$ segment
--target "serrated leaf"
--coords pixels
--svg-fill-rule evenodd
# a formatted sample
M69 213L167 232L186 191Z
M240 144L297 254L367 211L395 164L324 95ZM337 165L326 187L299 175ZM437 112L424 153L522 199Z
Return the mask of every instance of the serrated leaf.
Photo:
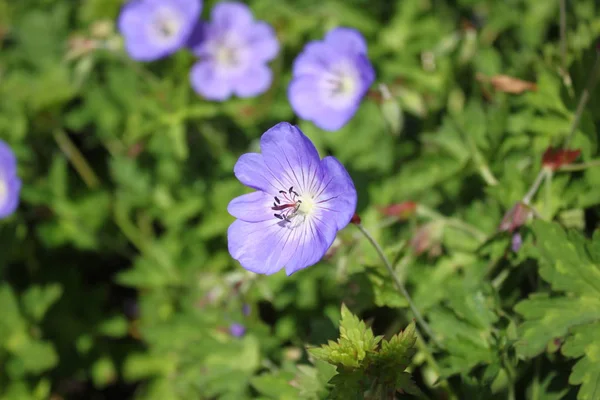
M340 332L340 337L337 342L329 341L329 343L318 348L309 349L309 352L315 357L335 365L355 368L359 368L367 353L375 351L377 345L382 337L375 337L371 329L362 321L351 313L345 305L342 305L341 313Z
M544 280L548 282L557 294L536 293L515 306L515 310L525 318L525 322L520 326L520 338L515 347L520 357L529 358L541 353L553 339L567 337L561 351L566 357L580 358L573 368L568 383L581 386L578 392L578 400L586 400L597 399L600 395L600 266L597 251L600 239L597 233L591 243L580 234L574 231L565 231L558 224L539 221L535 221L532 226L537 242L537 254L540 264L540 274Z

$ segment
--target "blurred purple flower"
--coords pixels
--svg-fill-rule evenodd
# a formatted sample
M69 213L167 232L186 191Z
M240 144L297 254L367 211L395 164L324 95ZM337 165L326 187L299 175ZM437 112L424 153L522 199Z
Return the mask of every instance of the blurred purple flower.
M233 199L228 206L229 213L238 219L228 228L228 246L230 254L246 269L257 273L274 274L285 266L287 275L317 263L324 255L336 237L336 233L349 223L356 208L357 194L350 176L338 160L330 156L321 159L312 142L295 126L283 122L276 125L263 134L260 143L262 154L250 153L241 156L234 167L234 173L242 184L258 190Z
M191 44L193 53L202 59L192 67L190 78L193 89L199 94L207 99L223 101L235 94L239 97L251 97L263 93L270 87L272 79L272 73L267 63L275 58L279 50L279 44L274 31L270 25L262 21L255 21L250 9L245 4L234 2L221 2L214 7L211 13L211 21L203 25L199 34L201 38L197 44Z
M234 323L230 325L230 334L235 337L241 337L245 334L246 330L246 328L242 325L238 323Z
M518 252L522 245L522 238L520 234L521 233L516 232L512 237L511 246L512 251L516 253L517 252Z
M288 95L292 108L299 117L311 121L317 126L325 130L332 131L338 130L350 120L357 110L362 99L375 79L375 72L367 56L367 45L362 35L354 29L340 27L329 31L324 40L312 42L306 45L303 51L296 59L293 66L293 77L288 90Z
M152 61L170 55L185 45L198 22L202 7L202 0L131 0L124 5L118 19L118 28L124 38L126 49L131 58L141 61Z
M249 316L251 312L251 308L249 304L245 303L242 308L242 312L244 316Z
M21 182L17 175L17 168L16 159L11 149L4 141L0 140L0 219L8 216L15 212L19 203L19 197L22 183Z

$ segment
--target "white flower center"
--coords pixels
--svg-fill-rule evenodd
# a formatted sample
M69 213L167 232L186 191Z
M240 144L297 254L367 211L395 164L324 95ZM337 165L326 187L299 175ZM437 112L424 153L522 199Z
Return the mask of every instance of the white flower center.
M322 77L321 84L323 99L324 102L333 108L344 108L353 103L357 94L360 89L358 72L354 66L347 60L343 60L333 67Z
M220 45L222 46L218 46L215 52L215 59L218 64L229 68L234 67L238 64L239 60L238 59L237 51L235 49L225 45Z
M249 50L246 45L244 39L234 32L228 32L225 34L215 39L210 45L210 53L215 63L218 67L218 71L231 76L235 76L245 71L248 57L251 56L248 52Z
M0 205L4 204L7 198L8 194L8 189L7 184L1 175L0 173Z
M308 196L305 196L301 198L301 202L297 210L298 213L307 216L305 215L309 215L314 211L316 204L316 203L313 198L312 198Z
M156 10L151 24L149 25L150 35L154 40L162 44L166 44L175 40L177 37L182 27L182 20L179 14L170 8L162 7Z
M283 190L279 191L279 196L275 196L273 205L270 209L274 211L274 217L280 220L280 225L292 229L298 226L302 223L313 213L316 208L316 203L314 198L310 196L302 196L295 191L292 186L286 191Z

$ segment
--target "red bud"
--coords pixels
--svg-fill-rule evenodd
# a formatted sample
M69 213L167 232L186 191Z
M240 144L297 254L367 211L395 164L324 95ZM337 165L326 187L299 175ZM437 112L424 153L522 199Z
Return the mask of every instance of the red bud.
M417 207L417 203L412 201L406 201L406 202L395 204L380 208L380 212L384 215L397 217L402 220L405 220L415 214Z
M352 217L350 222L357 225L361 223L361 219L359 215L355 213Z
M542 160L542 165L555 171L564 165L569 164L579 157L581 151L580 149L572 150L566 149L562 149L549 147L544 153Z
M500 232L505 231L512 232L524 224L528 219L531 212L530 208L522 202L518 202L507 212L505 214L502 220L498 229Z

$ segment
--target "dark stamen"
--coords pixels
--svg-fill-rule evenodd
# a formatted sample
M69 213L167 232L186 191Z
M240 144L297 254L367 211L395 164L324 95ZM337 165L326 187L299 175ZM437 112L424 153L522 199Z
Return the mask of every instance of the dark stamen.
M282 190L280 190L279 193L282 194L286 194L288 193Z
M281 220L285 219L279 214L274 214L275 217Z
M277 196L275 196L275 200L277 204L280 204L280 201Z
M293 204L283 204L281 205L274 205L272 208L272 210L276 210L277 211L294 208L297 205Z
M293 191L293 187L294 186L290 187L288 192L290 195Z
M299 197L299 194L296 192L292 190L291 193L292 193L296 196Z

